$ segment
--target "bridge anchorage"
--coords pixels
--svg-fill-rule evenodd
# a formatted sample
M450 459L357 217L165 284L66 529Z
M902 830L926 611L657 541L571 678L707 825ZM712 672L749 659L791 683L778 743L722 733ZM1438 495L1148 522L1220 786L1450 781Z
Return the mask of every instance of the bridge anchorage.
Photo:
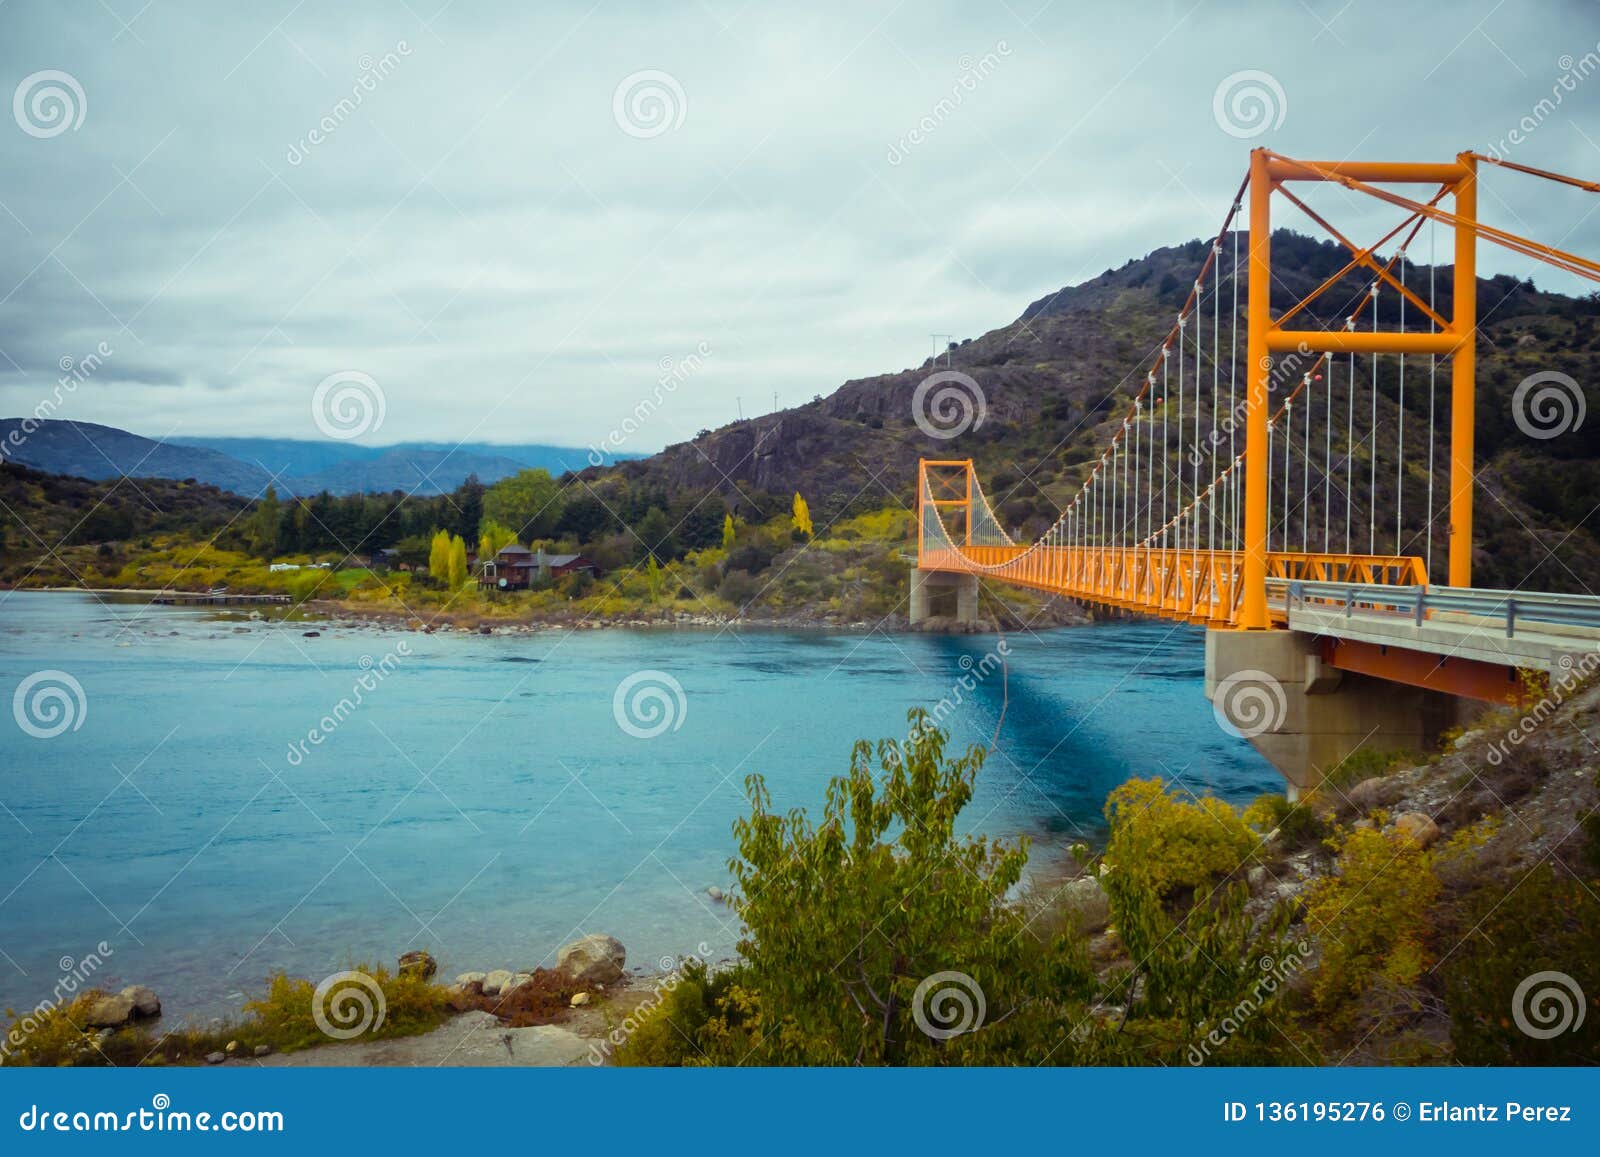
M1476 212L1481 162L1600 193L1599 185L1468 152L1440 164L1302 161L1258 149L1173 325L1148 363L1130 372L1127 411L1054 524L1034 542L1015 542L996 517L969 459L923 459L918 468L919 535L911 618L927 617L931 586L956 586L959 614L974 618L979 578L1040 590L1083 602L1206 627L1206 691L1223 725L1248 738L1284 775L1294 798L1358 747L1425 749L1475 702L1514 703L1600 667L1600 598L1472 587L1477 242L1479 238L1596 282L1600 264L1483 223ZM1274 196L1289 202L1349 251L1343 269L1291 302L1272 273L1270 232ZM1371 245L1357 246L1295 194L1294 186L1316 182L1336 185L1399 209L1399 222ZM1435 263L1440 232L1451 245L1448 286ZM1410 260L1425 227L1427 265ZM1437 553L1447 582L1432 585ZM1422 186L1426 201L1394 191ZM1233 227L1248 206L1248 226Z

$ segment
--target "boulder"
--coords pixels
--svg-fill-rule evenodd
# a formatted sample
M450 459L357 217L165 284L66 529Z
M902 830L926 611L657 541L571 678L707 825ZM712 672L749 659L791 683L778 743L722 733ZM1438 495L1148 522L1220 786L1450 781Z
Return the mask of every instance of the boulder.
M134 1018L135 1000L125 992L120 994L100 996L90 1007L86 1017L86 1025L95 1028L120 1028Z
M579 992L572 996L570 1003L571 1007L582 1007L588 1005L591 1001L591 995L587 992Z
M1349 789L1346 797L1353 808L1363 814L1384 805L1389 798L1392 781L1391 777L1381 776L1360 781Z
M271 1053L271 1045L262 1044L254 1047L253 1054L256 1057L265 1057Z
M558 953L556 970L569 980L580 985L590 985L612 983L623 978L626 959L625 949L621 942L608 935L591 934L562 947Z
M456 976L454 984L465 992L477 993L482 991L482 987L487 977L487 973L480 971L469 971Z
M138 1018L149 1018L159 1016L161 1012L161 1001L153 990L145 986L136 985L124 988L120 994L132 999L134 1016Z
M513 974L512 978L502 988L500 995L504 997L509 995L532 980L531 974L519 972Z
M227 1058L223 1052L217 1051L206 1054L205 1059L206 1064L215 1065L224 1063Z
M484 996L497 996L513 980L513 974L508 970L498 969L489 972L482 981L481 990Z
M438 972L438 966L434 957L426 951L414 950L403 953L398 960L398 971L400 975L413 975L425 980L433 977Z
M1110 921L1110 906L1105 890L1099 879L1093 876L1082 876L1068 882L1062 890L1061 897L1065 906L1075 914L1079 930L1086 933L1096 932L1106 927Z
M707 889L707 894L713 902L721 902L725 899L725 894L721 888L717 886L712 886Z
M1264 866L1257 865L1250 868L1247 873L1247 882L1252 894L1258 894L1265 890L1272 881L1270 874Z
M1396 831L1404 837L1411 840L1421 847L1426 848L1438 839L1440 831L1436 823L1428 816L1420 812L1406 812L1396 818L1394 826Z

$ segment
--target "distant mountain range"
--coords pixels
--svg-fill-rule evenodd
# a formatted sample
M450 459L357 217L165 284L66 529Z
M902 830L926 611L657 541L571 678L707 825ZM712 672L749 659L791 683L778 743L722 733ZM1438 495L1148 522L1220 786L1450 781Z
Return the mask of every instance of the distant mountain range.
M156 441L116 428L85 422L42 420L23 430L21 418L0 419L0 458L50 473L100 480L122 475L179 480L191 478L248 497L257 497L271 484L282 495L340 494L403 491L427 496L452 491L471 474L488 484L526 468L543 468L556 475L590 466L587 450L540 444L497 445L482 443L411 442L385 446L289 439L185 436Z

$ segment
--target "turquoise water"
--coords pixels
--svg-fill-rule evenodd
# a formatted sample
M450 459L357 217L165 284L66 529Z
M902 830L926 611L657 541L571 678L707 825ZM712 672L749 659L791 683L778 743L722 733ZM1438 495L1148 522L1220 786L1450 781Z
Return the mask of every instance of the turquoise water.
M731 820L745 811L744 776L764 773L778 809L820 806L828 776L844 771L854 739L904 733L907 708L949 700L945 722L957 745L1000 738L981 775L964 826L998 836L1031 835L1040 861L1077 839L1099 837L1104 795L1129 775L1161 773L1237 801L1280 785L1275 773L1244 743L1220 731L1202 694L1201 632L1162 624L1120 624L1007 637L1007 677L991 670L996 638L907 635L594 631L482 637L320 626L256 623L134 602L107 605L85 594L11 593L0 609L0 752L0 1006L34 1004L103 940L114 952L94 979L105 986L148 982L180 1018L226 1013L278 968L316 979L359 960L387 962L414 946L433 950L445 972L549 964L558 945L584 931L608 932L623 940L635 965L697 948L730 952L738 932L727 908L708 899L707 886L727 886ZM50 679L36 681L18 709L16 690L41 670L71 675L67 717L27 712ZM637 683L639 713L621 716L640 737L620 727L612 702L619 684L641 670L672 677L682 699L656 674Z

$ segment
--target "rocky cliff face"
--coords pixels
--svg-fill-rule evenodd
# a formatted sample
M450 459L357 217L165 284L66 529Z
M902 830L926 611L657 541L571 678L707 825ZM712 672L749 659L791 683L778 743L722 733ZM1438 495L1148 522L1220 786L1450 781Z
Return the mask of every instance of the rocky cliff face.
M1117 428L1191 285L1206 251L1202 241L1167 248L1031 303L1016 322L953 346L947 355L904 370L851 380L807 405L722 427L647 459L617 466L625 477L678 494L716 492L735 508L769 494L775 504L798 490L825 517L898 503L911 505L918 457L973 458L1007 528L1034 535L1049 526ZM1600 422L1581 423L1554 440L1532 437L1514 421L1515 387L1531 373L1557 370L1584 384L1600 374L1600 299L1549 294L1510 277L1481 280L1477 444L1480 481L1478 544L1482 584L1580 590L1578 576L1600 570L1600 542L1583 523L1600 492ZM1345 265L1342 249L1282 232L1274 238L1275 277L1286 301L1308 292ZM964 414L959 382L940 427L960 429L952 438L933 437L916 422L918 389L932 375L945 371L966 376L982 397ZM1397 477L1388 434L1400 424L1402 406L1394 358L1381 363L1379 481L1386 487ZM1346 276L1312 309L1313 326L1336 321L1366 293L1367 277ZM1404 425L1416 440L1429 420L1424 364L1412 359L1404 405ZM1423 554L1425 473L1407 455L1406 532ZM1436 398L1435 429L1448 431L1448 386ZM1442 441L1436 459L1435 493L1445 494L1447 452ZM1379 296L1380 315L1388 325L1398 313L1398 296ZM1233 355L1225 333L1218 352L1224 375ZM1411 265L1410 285L1426 285L1430 270ZM1219 310L1225 330L1233 291L1229 281ZM1435 555L1444 554L1443 520L1435 522ZM1439 288L1449 285L1450 270L1431 271ZM1379 493L1380 509L1393 509L1394 494ZM1188 447L1177 442L1170 453L1178 461ZM1448 293L1439 293L1438 309L1448 313ZM1216 331L1209 307L1203 332Z

